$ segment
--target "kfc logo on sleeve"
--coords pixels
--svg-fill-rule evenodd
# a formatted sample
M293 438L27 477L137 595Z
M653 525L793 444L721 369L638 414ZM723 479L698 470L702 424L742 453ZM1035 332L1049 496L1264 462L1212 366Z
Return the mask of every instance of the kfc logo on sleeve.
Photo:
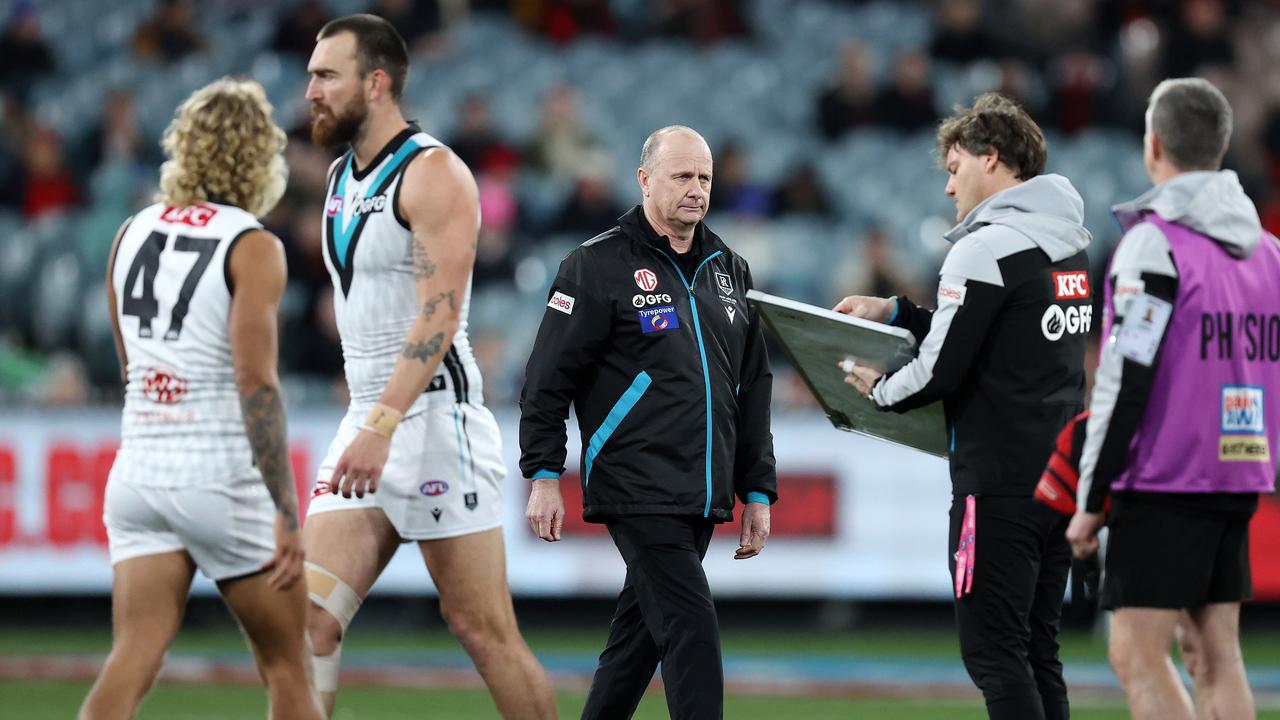
M1089 299L1090 293L1087 271L1072 271L1070 272L1054 272L1053 277L1055 293L1055 299L1059 301Z

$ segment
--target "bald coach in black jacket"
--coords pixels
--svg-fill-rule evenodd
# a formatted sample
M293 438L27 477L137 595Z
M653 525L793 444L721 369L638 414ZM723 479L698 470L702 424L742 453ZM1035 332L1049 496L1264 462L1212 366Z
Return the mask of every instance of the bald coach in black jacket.
M557 481L564 469L567 413L573 403L582 433L581 477L585 520L605 523L627 565L627 578L583 715L584 719L630 717L660 661L672 718L721 717L723 682L716 615L701 563L716 523L732 520L735 498L745 504L737 559L758 555L769 533L769 507L777 498L769 412L771 377L758 318L744 298L752 282L747 264L701 222L706 212L712 177L711 155L703 138L691 129L678 126L657 130L644 144L638 178L645 201L621 218L618 226L576 248L561 263L528 365L521 405L521 471L534 482L527 515L534 532L544 540L559 541L564 509Z

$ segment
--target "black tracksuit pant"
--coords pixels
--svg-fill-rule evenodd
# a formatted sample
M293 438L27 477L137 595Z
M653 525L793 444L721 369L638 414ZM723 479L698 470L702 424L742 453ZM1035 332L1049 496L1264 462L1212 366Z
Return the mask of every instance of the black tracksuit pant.
M1071 554L1064 534L1070 519L1029 497L983 496L976 497L976 549L972 593L954 603L963 661L974 683L983 693L991 720L1064 720L1069 717L1067 690L1063 679L1057 638ZM954 589L955 558L965 507L965 495L955 495L950 512L950 566Z
M660 661L669 712L673 720L713 720L723 717L723 674L717 618L702 563L715 523L702 517L650 515L614 518L605 523L627 566L626 582L620 594L606 647L601 655L582 715L584 720L621 720L632 716Z

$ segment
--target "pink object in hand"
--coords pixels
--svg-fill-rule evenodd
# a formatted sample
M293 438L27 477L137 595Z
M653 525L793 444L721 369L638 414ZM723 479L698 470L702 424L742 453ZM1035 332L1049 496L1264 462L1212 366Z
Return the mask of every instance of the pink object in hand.
M956 565L954 577L955 583L955 597L959 599L970 594L972 590L973 576L976 547L976 503L974 495L967 495L966 503L958 545L958 549L955 555Z

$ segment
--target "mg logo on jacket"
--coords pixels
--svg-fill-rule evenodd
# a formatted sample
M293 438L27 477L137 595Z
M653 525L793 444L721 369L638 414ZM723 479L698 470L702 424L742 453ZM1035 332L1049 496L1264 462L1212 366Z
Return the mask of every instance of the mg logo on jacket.
M658 284L658 279L655 273L651 270L642 268L643 269L636 270L633 276L638 287L647 293L653 292L656 288Z

